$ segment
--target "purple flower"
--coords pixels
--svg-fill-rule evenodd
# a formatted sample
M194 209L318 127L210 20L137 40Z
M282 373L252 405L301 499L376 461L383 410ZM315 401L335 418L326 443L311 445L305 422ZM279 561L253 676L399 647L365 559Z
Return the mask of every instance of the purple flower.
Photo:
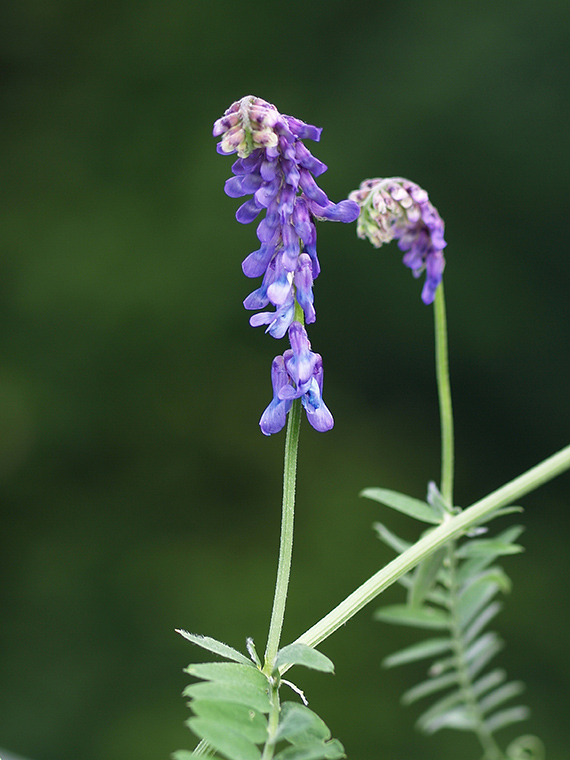
M357 227L357 233L360 238L368 238L376 248L394 239L398 240L398 247L404 252L403 263L412 270L413 275L417 278L425 271L426 277L421 296L424 303L429 304L433 302L437 288L441 281L445 264L443 250L447 244L444 239L444 223L434 206L430 202L427 192L414 183L404 178L393 178L364 180L359 189L350 193L349 198L357 202L362 208Z
M265 276L262 285L245 299L244 306L248 309L264 308L270 303L276 311L256 314L249 320L252 325L268 325L267 330L273 337L282 338L294 318L295 301L302 307L306 323L315 322L316 316L313 301L312 284L321 270L317 256L315 219L349 222L356 220L360 211L358 204L350 199L333 204L314 180L328 168L312 155L301 140L307 139L320 140L321 129L290 116L280 114L273 105L259 98L248 96L234 103L214 125L213 135L221 137L217 151L222 154L237 153L238 157L232 167L233 176L225 183L225 192L231 197L253 196L239 207L235 216L240 223L249 223L265 212L256 229L261 247L247 256L242 265L246 277Z
M304 327L299 322L293 321L289 328L289 336L291 348L273 360L271 373L273 389L273 399L263 413L259 423L262 431L266 436L279 432L285 425L287 414L290 410L294 399L300 398L310 424L319 432L329 431L335 425L332 415L322 399L323 377L322 357L313 352Z

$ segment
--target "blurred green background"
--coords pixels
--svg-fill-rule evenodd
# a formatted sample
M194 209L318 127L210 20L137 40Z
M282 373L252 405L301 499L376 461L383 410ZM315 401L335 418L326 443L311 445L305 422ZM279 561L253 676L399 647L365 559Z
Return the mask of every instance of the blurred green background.
M1 120L0 395L0 746L37 760L155 760L192 743L181 692L187 681L181 669L201 654L174 633L175 626L214 636L242 649L247 635L264 647L275 575L284 435L263 438L257 420L270 398L270 361L285 346L249 326L240 301L257 285L242 276L240 261L257 246L254 224L244 228L233 219L237 203L222 192L233 159L217 156L211 125L234 100L253 92L287 113L324 128L320 145L308 145L330 168L319 182L334 201L343 198L366 177L403 175L424 186L446 221L446 288L457 439L457 503L466 506L569 442L570 422L568 199L570 195L570 17L567 0L362 2L210 3L193 0L6 0L0 11L3 116ZM356 239L354 225L320 224L318 249L323 270L315 289L318 320L309 333L326 366L325 398L336 418L335 430L322 436L304 424L301 440L296 549L285 640L296 637L392 556L374 537L369 525L379 518L412 540L415 526L356 496L364 486L381 485L422 497L439 472L439 435L433 365L432 315L395 245L379 251ZM524 499L527 554L503 562L515 585L497 625L509 645L497 661L527 683L532 720L509 735L530 731L543 736L550 760L568 758L568 604L570 475ZM421 667L383 672L381 658L416 638L416 633L371 622L372 605L321 647L337 664L335 677L298 672L296 680L352 758L478 758L475 741L449 732L424 740L411 729L417 710L398 707L399 694L424 676ZM399 589L389 589L384 601L400 600Z

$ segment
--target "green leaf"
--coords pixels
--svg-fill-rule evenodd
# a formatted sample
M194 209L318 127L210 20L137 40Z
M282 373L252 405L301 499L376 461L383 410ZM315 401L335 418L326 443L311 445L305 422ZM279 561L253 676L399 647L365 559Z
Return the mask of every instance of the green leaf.
M237 650L229 646L210 637L190 633L182 629L176 629L176 632L188 640L197 645L226 659L232 660L239 663L247 665L250 667L255 667L251 661L247 657Z
M506 672L501 669L495 669L481 678L476 682L473 685L472 689L475 696L478 697L484 693L504 682L506 678Z
M306 746L290 746L280 752L275 756L275 760L339 760L345 756L343 745L335 739L325 744L317 744Z
M172 753L172 760L195 760L196 755L192 752L185 750L179 750Z
M519 513L524 511L523 507L517 506L509 506L507 507L500 508L492 512L487 514L476 523L479 525L483 525L501 516L514 513Z
M187 722L192 731L199 737L204 739L229 760L260 760L261 752L254 744L241 733L216 721L212 721L204 718L192 718Z
M433 734L443 728L452 728L458 730L472 731L476 729L477 725L477 720L466 706L461 706L443 713L438 716L433 718L422 730L428 734Z
M496 636L494 636L493 640L486 645L485 650L470 662L468 668L469 675L471 679L475 678L486 666L491 659L503 648L503 642Z
M330 738L330 731L322 719L315 713L306 706L296 702L284 702L281 706L280 720L276 736L277 740L285 739L294 744L305 744L315 740L324 741Z
M322 719L307 707L296 702L283 702L281 709L280 720L276 736L278 741L286 740L295 745L284 750L277 755L276 760L318 760L323 757L329 760L337 760L344 757L344 750L339 741L330 739L330 731Z
M494 560L498 556L521 553L525 549L520 545L506 542L496 539L474 539L464 543L456 550L456 556L462 558L466 558L484 556L492 556Z
M456 673L451 673L436 678L432 678L417 685L404 693L402 697L402 702L407 705L411 704L419 699L441 690L457 684L458 677Z
M199 663L190 665L183 671L195 677L206 680L220 682L239 686L243 684L251 686L263 691L269 688L269 683L267 677L255 667L232 663Z
M434 524L440 524L441 520L431 507L427 503L400 493L386 489L376 488L368 488L361 491L360 496L376 501L423 522Z
M489 712L510 699L522 693L525 689L525 685L520 681L514 681L505 684L489 694L479 702L479 709L484 714Z
M266 742L267 736L267 720L262 713L244 705L227 702L200 700L194 700L191 706L197 717L206 719L212 723L216 722L241 734L254 743Z
M464 701L464 693L462 689L458 689L444 696L435 703L419 717L416 724L419 729L426 733L431 733L430 728L432 721Z
M485 575L472 583L461 592L457 605L457 617L460 628L464 629L491 599L498 592L500 587L494 575L492 577Z
M428 593L432 588L435 582L446 555L446 550L444 546L430 555L418 564L413 575L413 582L408 599L409 604L413 607L418 607L425 599Z
M502 728L507 726L527 719L531 713L527 706L516 706L496 713L484 723L486 729L491 733L493 733Z
M434 638L423 641L417 643L386 657L382 663L384 667L389 668L408 663L413 662L440 654L451 649L453 644L451 639L443 638Z
M492 656L502 648L503 644L497 634L493 632L487 632L473 642L467 650L465 654L465 661L468 663L473 663L476 659L488 654Z
M308 668L323 672L334 673L334 665L330 659L317 650L307 645L300 643L293 643L280 649L277 655L274 668L278 668L289 665L302 665Z
M433 607L423 606L418 608L414 608L407 605L390 605L376 610L374 614L374 619L390 623L432 629L445 629L449 627L451 621L449 615L442 610L437 609Z
M463 641L466 646L468 646L491 620L499 613L502 608L501 602L493 602L486 607L475 619L470 625L463 635Z
M412 545L410 542L401 539L392 532L381 523L377 522L372 525L374 529L377 533L379 538L387 545L398 553L402 553Z
M199 699L211 701L216 701L233 702L239 704L245 705L259 711L265 713L269 712L270 706L268 693L250 685L240 685L207 681L189 685L184 689L183 695L192 699Z

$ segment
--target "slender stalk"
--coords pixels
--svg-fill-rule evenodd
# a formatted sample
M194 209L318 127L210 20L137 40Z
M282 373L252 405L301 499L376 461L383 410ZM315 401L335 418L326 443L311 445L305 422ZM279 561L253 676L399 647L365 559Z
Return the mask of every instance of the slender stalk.
M271 674L272 665L278 652L284 617L290 574L292 557L297 457L301 417L301 399L295 399L289 412L285 447L281 530L279 557L276 584L268 638L265 654L264 672Z
M443 282L437 287L434 306L435 333L436 374L439 401L441 434L441 480L440 487L443 498L449 507L453 506L454 460L454 429L449 371L448 352L447 325Z
M466 530L497 509L512 503L570 468L570 444L555 454L472 505L467 509L438 526L368 579L322 619L295 640L315 647L348 621L359 611L388 587L430 554L450 541L462 535Z

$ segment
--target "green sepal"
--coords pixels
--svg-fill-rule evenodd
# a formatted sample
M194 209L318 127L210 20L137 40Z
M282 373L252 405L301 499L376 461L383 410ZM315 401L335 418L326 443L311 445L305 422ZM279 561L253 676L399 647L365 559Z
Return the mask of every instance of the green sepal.
M437 525L441 523L441 519L433 508L425 502L395 491L379 488L367 488L360 492L360 496L373 500L423 522Z
M374 614L374 619L389 623L405 625L422 628L435 629L441 630L449 628L451 621L449 615L445 612L434 607L423 606L415 608L408 605L390 605L376 610Z
M334 665L332 661L322 653L310 646L300 643L292 643L279 650L273 668L278 669L285 666L296 665L301 665L314 670L330 673L334 673Z
M450 650L453 644L451 639L445 638L434 638L422 641L390 655L383 660L382 665L387 668L394 667L434 656Z
M250 667L255 667L249 659L239 651L228 645L218 641L210 637L190 633L182 629L176 629L176 632L188 640L197 645L224 658L246 665Z

